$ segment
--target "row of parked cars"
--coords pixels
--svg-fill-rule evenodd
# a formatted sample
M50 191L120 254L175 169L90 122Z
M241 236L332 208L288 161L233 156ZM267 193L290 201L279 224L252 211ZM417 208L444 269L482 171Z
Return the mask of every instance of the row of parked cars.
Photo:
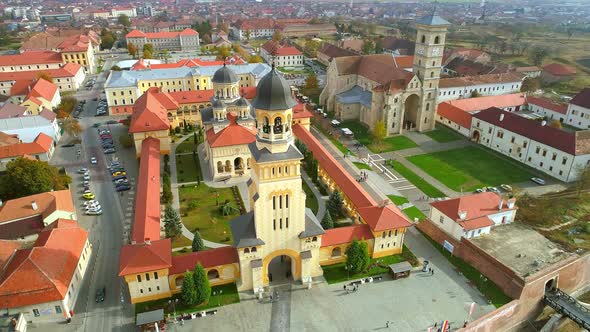
M89 79L85 86L88 89L86 90L91 90L96 82L96 77L95 79L94 77Z
M108 112L107 109L108 108L106 99L101 99L97 101L99 102L98 103L96 111L96 116L103 116L107 115Z
M82 184L83 190L82 197L86 200L82 203L85 210L85 215L102 215L102 208L99 202L95 200L95 196L92 192L90 188L90 182L91 180L89 170L88 168L82 168L78 170L78 173L82 175Z
M82 101L79 101L75 108L73 112L73 117L77 119L80 118L80 114L83 112L84 106L86 102L85 100L80 100Z
M131 189L125 168L117 161L112 161L108 168L109 171L112 177L112 181L114 182L117 193L118 192L126 191Z
M101 143L101 145L105 154L111 154L116 152L116 150L113 139L112 135L109 129L106 129L98 128L98 133L100 137Z

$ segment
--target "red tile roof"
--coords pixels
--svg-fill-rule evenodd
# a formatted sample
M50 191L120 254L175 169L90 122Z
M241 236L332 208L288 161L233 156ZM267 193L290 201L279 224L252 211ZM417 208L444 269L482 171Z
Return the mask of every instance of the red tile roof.
M250 144L256 140L256 133L251 131L244 127L236 123L235 116L228 114L228 118L230 122L228 126L217 133L216 134L213 128L212 128L207 131L206 136L209 145L214 148L219 147L239 145Z
M19 138L18 139L18 134L7 134L3 132L0 131L0 146L3 146L17 144L21 142ZM1 210L1 206L0 208Z
M557 63L553 63L547 65L543 67L543 70L555 76L571 76L576 74L576 70L573 67Z
M0 56L0 66L10 66L48 64L62 63L62 57L59 52L49 51L27 51L20 54L14 55L4 55Z
M509 72L510 73L492 74L488 74L473 76L446 78L441 79L439 84L440 88L444 88L461 87L479 85L489 84L510 83L516 83L520 82L524 79L525 75L517 73Z
M172 267L171 242L169 238L148 242L146 243L125 245L121 248L119 272L119 276L134 274L168 268Z
M132 133L152 131L165 130L170 129L170 125L167 114L168 110L161 102L162 97L158 95L160 91L156 88L150 88L134 103L129 132Z
M31 90L27 97L39 97L43 98L48 101L52 101L58 91L58 87L54 84L44 79L39 79L32 85Z
M550 126L544 125L541 122L525 118L515 114L492 107L477 113L473 115L474 118L479 119L526 137L538 142L555 148L573 155L582 154L582 152L576 150L576 135ZM503 121L499 119L503 113Z
M52 138L47 135L43 133L40 133L33 142L27 143L20 143L9 145L0 146L0 159L12 158L27 155L34 155L45 154L49 152L52 146L53 142Z
M239 29L244 30L268 29L273 29L277 27L277 23L272 19L247 19L249 20L244 20L238 23L237 25Z
M140 165L137 180L137 186L135 206L134 210L135 214L132 233L132 241L138 243L142 243L146 240L154 241L160 239L160 141L152 136L143 140L142 144Z
M284 46L273 40L271 40L260 46L270 54L278 56L301 55L303 53L296 48L291 46Z
M585 108L590 109L590 88L585 88L579 92L570 102L570 104L577 105Z
M446 101L446 103L450 104L463 110L469 112L478 111L490 108L490 107L505 108L510 107L521 106L526 104L526 99L524 94L514 93L515 94L510 94L494 96L485 96L472 98L468 98Z
M28 80L33 80L37 79L39 73L46 73L54 78L69 78L74 76L80 70L83 68L78 64L72 63L68 63L57 69L44 69L24 71L14 72L0 72L0 81Z
M472 114L463 110L462 109L452 105L447 102L443 102L438 105L437 110L437 114L459 125L464 128L471 129L471 124Z
M541 97L534 97L530 96L526 98L529 105L536 105L545 109L546 109L562 114L566 115L567 113L567 105L563 104L556 103L549 99Z
M309 118L313 117L313 115L308 109L307 104L305 104L298 102L298 104L297 105L293 107L293 119L305 118Z
M517 209L518 207L508 208L507 201L497 194L492 192L485 192L481 193L473 194L462 196L457 198L434 202L429 204L448 217L461 225L464 229L471 229L489 226L493 224L487 217L498 213ZM459 213L465 213L465 217L461 218ZM501 199L502 201L501 209L499 208Z
M337 184L341 191L350 199L357 209L370 206L376 206L376 203L364 189L343 167L310 132L300 125L293 125L293 131L297 138L303 142L309 149L320 165L330 176Z
M240 95L244 98L250 100L254 99L256 95L256 87L254 86L250 87L241 87L240 90Z
M354 240L370 239L374 238L369 226L365 224L360 224L344 227L340 227L326 230L324 235L322 235L321 243L321 247L336 245L345 243L349 243Z
M407 217L393 204L389 204L383 207L376 206L364 207L357 209L357 211L365 223L369 225L372 231L380 231L401 228L410 227L411 224Z
M184 104L201 103L209 102L214 95L214 90L210 89L208 90L197 90L189 91L169 92L168 94L180 105Z
M402 68L404 69L413 67L413 63L414 57L412 56L395 56L394 59L395 63L396 63L398 68Z
M61 42L58 46L58 49L63 52L86 52L89 48L91 41L89 37L84 35L76 35L74 36L68 37Z
M16 250L21 248L22 247L24 243L14 240L0 240L0 271L3 270L4 266L15 252Z
M151 69L165 69L185 67L213 66L220 66L224 64L224 60L204 60L197 58L192 59L184 59L180 60L175 63L161 64L150 64L149 67ZM239 55L235 54L229 58L225 60L225 64L230 65L237 65L246 63ZM139 59L131 68L133 70L143 70L148 68L148 64L145 63L143 59Z
M61 220L53 225L47 227L40 234L33 248L18 250L5 267L0 278L0 302L5 307L12 308L63 300L67 294L69 286L78 266L79 261L86 244L88 233L73 220Z
M236 248L229 246L222 247L198 252L189 253L172 257L172 266L169 271L170 275L183 273L187 271L192 271L197 263L201 263L204 268L209 268L222 265L237 263L239 260Z
M22 197L4 202L0 210L0 223L3 223L17 219L21 219L41 214L43 218L58 210L71 213L75 213L75 209L70 190L59 190ZM32 209L32 204L33 200L37 205L37 210Z

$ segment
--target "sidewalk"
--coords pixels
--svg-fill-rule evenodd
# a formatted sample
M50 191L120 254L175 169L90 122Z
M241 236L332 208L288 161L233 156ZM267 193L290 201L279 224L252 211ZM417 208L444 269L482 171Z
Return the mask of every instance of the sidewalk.
M328 196L322 196L316 186L311 179L306 173L302 171L301 173L303 181L305 181L305 182L312 191L318 203L318 211L316 215L316 218L321 222L324 216L326 211L326 207L325 205L326 201L328 198Z

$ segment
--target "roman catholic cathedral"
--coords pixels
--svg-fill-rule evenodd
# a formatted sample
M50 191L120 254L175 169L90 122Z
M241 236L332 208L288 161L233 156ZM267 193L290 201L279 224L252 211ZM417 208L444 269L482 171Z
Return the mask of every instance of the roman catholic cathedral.
M342 120L358 119L372 130L378 121L383 121L387 129L387 136L402 134L404 130L423 132L434 129L438 90L446 33L450 23L434 13L416 20L417 37L416 38L415 56L395 57L389 54L381 54L358 56L350 56L334 58L327 69L327 83L320 96L320 103L328 111L333 111L337 119Z

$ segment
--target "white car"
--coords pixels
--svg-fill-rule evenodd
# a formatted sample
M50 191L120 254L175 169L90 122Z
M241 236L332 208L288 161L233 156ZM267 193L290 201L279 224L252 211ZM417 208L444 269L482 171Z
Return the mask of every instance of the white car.
M97 160L96 157L91 157L90 161L92 165L93 164L97 164Z
M84 174L88 173L88 169L86 168L82 168L78 170L79 175L80 174Z
M94 206L90 206L86 207L86 211L94 211L101 210L101 207L99 203L98 205Z
M92 211L86 211L85 214L88 215L100 215L102 214L102 210L98 210L94 211L94 210Z
M100 203L96 200L88 200L90 201L85 201L81 204L86 207L89 206L98 204Z
M500 187L504 190L508 192L512 192L512 190L513 190L511 186L506 184L501 184Z
M88 175L84 175L83 178L84 181L90 181L90 176Z
M544 185L546 184L545 180L537 177L532 177L531 180L532 181L540 185Z

